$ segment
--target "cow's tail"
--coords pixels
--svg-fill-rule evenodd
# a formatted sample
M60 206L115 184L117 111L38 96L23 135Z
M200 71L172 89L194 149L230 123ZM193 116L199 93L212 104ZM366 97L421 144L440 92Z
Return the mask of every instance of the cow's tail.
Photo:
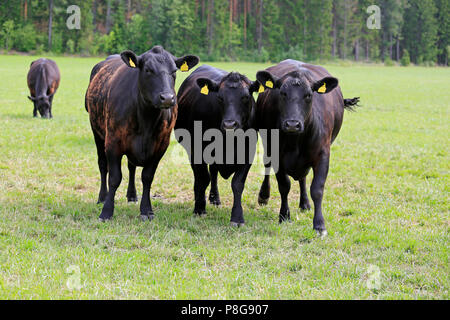
M360 97L356 97L354 98L348 99L344 99L344 108L350 111L355 111L355 107L359 107Z

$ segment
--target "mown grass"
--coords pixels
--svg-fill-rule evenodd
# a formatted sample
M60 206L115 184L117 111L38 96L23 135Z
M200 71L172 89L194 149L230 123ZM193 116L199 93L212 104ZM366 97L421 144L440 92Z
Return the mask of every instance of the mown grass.
M109 298L192 299L201 298L224 299L258 298L269 299L449 299L449 139L450 69L439 68L359 66L329 66L329 71L339 79L345 97L361 96L363 107L355 113L346 113L342 130L332 149L331 165L324 198L324 213L329 234L325 239L317 238L312 229L312 212L303 213L298 210L298 184L294 183L290 195L292 222L279 225L277 219L280 202L275 179L272 177L272 196L268 206L262 208L257 205L257 193L262 179L260 165L255 165L250 172L243 198L246 226L239 229L228 227L232 197L229 182L220 179L219 184L223 205L219 208L208 206L207 218L193 217L193 178L190 167L179 158L175 140L158 168L152 191L158 195L153 201L156 217L151 223L143 223L138 219L139 205L126 203L125 196L128 177L124 161L124 178L117 194L115 217L110 223L100 223L97 219L102 206L96 205L99 180L95 147L84 105L84 96L91 68L99 60L90 58L55 58L61 70L62 80L54 101L54 120L32 119L32 104L27 99L26 76L30 62L36 57L0 56L0 72L2 79L0 90L0 299ZM242 72L254 79L255 73L267 65L244 63L215 63L219 67ZM69 268L79 268L79 287L71 285L78 276ZM179 73L177 81L179 86L187 74ZM138 178L138 194L143 189Z

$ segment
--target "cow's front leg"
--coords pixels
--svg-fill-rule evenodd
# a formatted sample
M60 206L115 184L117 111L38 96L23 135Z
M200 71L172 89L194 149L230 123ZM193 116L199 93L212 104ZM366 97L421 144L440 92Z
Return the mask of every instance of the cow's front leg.
M136 202L138 201L137 196L135 184L135 180L136 166L129 161L128 160L129 180L127 191L127 201L130 202Z
M155 217L152 209L150 197L150 192L151 186L154 176L156 169L156 165L151 164L143 168L142 173L143 192L140 206L140 210L141 218L143 221L147 220L151 220Z
M291 185L290 180L288 176L283 170L279 169L280 170L276 173L277 183L278 181L278 186L281 198L281 204L279 216L279 223L290 220L290 212L288 202L288 196L290 189Z
M307 193L306 186L306 177L301 179L300 179L299 183L300 189L300 197L299 208L302 210L310 210L311 208Z
M233 193L234 199L232 211L231 216L231 226L243 226L245 222L244 219L242 206L241 201L242 195L244 188L246 179L251 166L251 165L247 164L243 166L234 174L231 185Z
M191 165L194 175L194 187L195 201L194 214L201 215L206 214L206 206L205 193L206 189L210 182L210 177L207 166L206 164L193 164Z
M37 108L38 107L34 106L33 113L33 117L37 117Z
M329 152L323 154L318 162L313 166L314 176L311 186L310 190L312 199L314 203L314 211L313 226L317 233L321 236L325 236L327 233L325 226L325 222L322 213L322 202L325 182L327 177L329 165Z
M216 166L210 164L209 169L211 182L211 186L209 195L209 199L210 203L218 207L221 203L218 189L217 182L218 170Z
M114 200L116 191L120 184L122 179L121 164L122 155L118 155L107 151L106 153L107 159L109 176L108 179L108 184L109 190L107 195L105 201L102 211L99 217L99 221L105 221L111 219L113 215L114 211Z

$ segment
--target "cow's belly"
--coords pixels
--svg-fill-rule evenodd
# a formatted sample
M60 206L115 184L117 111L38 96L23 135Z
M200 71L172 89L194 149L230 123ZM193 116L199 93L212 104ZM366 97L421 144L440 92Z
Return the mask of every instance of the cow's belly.
M292 152L280 155L280 164L281 168L290 176L296 180L304 178L308 173L311 167L310 161L305 155L301 155L299 150L294 152Z

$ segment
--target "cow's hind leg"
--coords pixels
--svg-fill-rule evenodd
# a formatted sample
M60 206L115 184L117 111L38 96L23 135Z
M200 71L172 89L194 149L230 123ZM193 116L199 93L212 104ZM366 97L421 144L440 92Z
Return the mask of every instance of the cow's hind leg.
M153 164L147 166L143 168L142 172L142 176L143 192L140 207L140 213L142 221L151 220L154 218L154 214L151 203L150 196L150 192L151 186L154 176L156 170L157 164L153 163Z
M278 181L278 186L281 197L281 204L279 216L279 223L290 220L290 212L288 202L288 196L290 189L291 185L290 180L286 173L279 171L276 173L277 183Z
M218 207L221 203L218 189L217 182L218 170L216 166L210 164L209 169L210 176L211 182L211 186L209 195L209 199L210 203Z
M136 202L138 201L137 196L135 184L135 180L136 166L133 164L128 160L129 180L127 191L127 198L128 202Z
M314 176L310 190L312 199L314 203L314 211L313 226L317 233L321 236L325 236L327 233L325 226L324 218L322 212L322 202L325 182L327 177L329 165L329 154L324 154L318 162L313 166Z
M194 174L194 185L195 201L194 214L201 215L206 214L206 206L205 193L206 189L210 182L210 177L207 166L206 164L191 164L192 169Z
M104 203L108 192L106 181L108 170L106 155L105 150L105 143L103 139L101 139L94 131L94 137L97 149L98 160L98 164L101 177L101 184L97 203Z
M302 210L310 210L311 208L311 206L308 197L306 187L306 177L299 180L300 190L300 197L299 208Z
M112 218L114 211L114 202L115 194L122 180L121 163L122 156L118 155L113 152L107 152L108 172L109 173L108 182L108 186L109 188L102 211L99 220L102 221L108 220Z

